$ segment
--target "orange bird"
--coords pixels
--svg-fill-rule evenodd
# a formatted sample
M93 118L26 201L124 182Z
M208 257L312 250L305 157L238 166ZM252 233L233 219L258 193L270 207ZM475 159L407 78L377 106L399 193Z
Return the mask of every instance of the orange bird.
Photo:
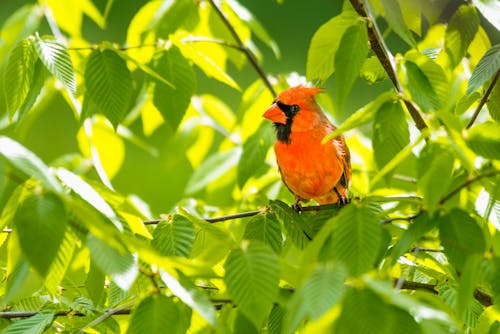
M262 116L274 122L277 138L274 147L278 165L284 183L290 191L294 194L296 202L293 206L296 210L301 211L300 201L313 199L320 204L338 203L342 205L349 203L348 188L351 178L350 152L342 135L334 138L325 143L321 143L324 137L334 131L336 127L329 121L315 100L315 95L321 92L321 88L308 88L301 85L287 89L281 93Z

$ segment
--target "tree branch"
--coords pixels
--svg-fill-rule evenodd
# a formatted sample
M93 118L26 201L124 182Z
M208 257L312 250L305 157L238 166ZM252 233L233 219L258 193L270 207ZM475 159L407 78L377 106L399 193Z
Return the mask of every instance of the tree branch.
M266 75L256 59L254 55L245 45L232 25L224 14L220 9L215 3L214 0L208 0L208 1L226 26L235 40L238 45L240 50L244 53L249 61L263 81L266 86L274 97L277 95L272 85L268 79Z
M375 20L369 11L369 8L363 4L361 0L350 0L350 2L358 14L367 21L366 26L371 47L379 60L399 94L403 96L403 91L402 86L397 76L393 57L385 44L382 36L379 31ZM412 102L404 98L403 99L404 103L417 127L421 132L428 127L417 108Z
M498 70L483 96L482 97L473 115L470 120L466 126L466 129L468 129L473 125L477 118L484 105L488 100L489 96L491 93L495 85L499 78L500 74L500 70Z
M485 178L491 177L499 174L499 171L494 170L496 171L492 171L482 174L476 176L467 180L463 183L451 191L440 200L439 203L441 205L443 204L454 196L458 193L464 188L468 187L469 185L482 179Z

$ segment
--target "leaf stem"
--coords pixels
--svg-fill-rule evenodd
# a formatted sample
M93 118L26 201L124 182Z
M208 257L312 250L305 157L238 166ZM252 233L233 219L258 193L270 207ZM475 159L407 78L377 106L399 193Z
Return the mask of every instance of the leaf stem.
M467 125L466 124L466 129L468 129L473 125L477 118L484 105L485 105L488 100L489 96L498 80L500 75L500 70L498 70L495 75L483 96L482 97L475 111Z
M403 90L402 85L397 76L393 57L386 45L374 19L369 9L369 7L364 5L361 0L350 0L350 2L358 14L367 21L366 26L371 47L379 60L399 94L399 95L403 96ZM402 98L416 126L421 132L428 127L417 108L413 103L405 98Z
M273 96L274 97L277 95L273 87L262 68L259 64L256 58L249 48L245 46L245 45L239 36L235 29L221 10L215 3L214 0L207 0L209 2L228 29L238 45L240 50L244 53L251 64Z

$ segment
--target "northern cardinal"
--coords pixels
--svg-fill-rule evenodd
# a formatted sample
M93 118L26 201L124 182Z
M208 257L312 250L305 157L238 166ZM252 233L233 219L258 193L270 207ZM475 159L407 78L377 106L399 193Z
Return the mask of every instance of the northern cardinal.
M337 129L327 118L315 100L315 95L321 92L321 88L309 88L301 85L287 89L281 93L262 116L274 122L277 137L274 147L278 165L284 183L294 195L296 202L292 207L298 211L303 210L299 202L313 199L320 204L338 203L342 205L349 203L348 188L351 178L350 152L342 135L334 138L322 144L323 137Z

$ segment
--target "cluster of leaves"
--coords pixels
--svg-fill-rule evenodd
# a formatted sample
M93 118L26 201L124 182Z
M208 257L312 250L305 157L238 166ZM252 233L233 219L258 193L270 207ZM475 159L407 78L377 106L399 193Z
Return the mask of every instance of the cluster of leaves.
M126 47L106 42L91 46L82 35L84 15L103 27L114 2L109 0L102 12L88 0L76 2L69 8L57 1L25 6L11 16L1 30L2 88L0 131L0 323L1 333L86 332L162 333L167 332L291 332L404 333L497 332L499 327L500 273L500 85L496 84L500 67L500 46L492 45L486 29L498 35L500 12L495 2L474 0L469 4L394 0L346 1L341 13L317 28L308 51L306 78L323 84L334 77L334 104L325 93L320 103L341 110L358 80L386 88L388 81L395 85L353 113L333 135L345 133L353 158L352 203L342 208L332 205L296 213L285 202L268 198L292 199L280 182L272 153L273 129L259 118L274 96L264 75L243 90L230 70L262 58L254 39L280 56L276 45L255 17L237 1L149 1L141 7L129 24ZM241 93L240 107L234 113L214 94L199 93L198 80L202 74ZM386 37L398 39L404 52L393 57L382 38L379 26L387 27ZM52 134L62 128L71 144L65 149L50 147ZM45 115L51 122L42 144L32 141ZM202 218L257 208L244 218L234 215L211 220ZM287 87L280 75L271 82L277 90ZM46 37L39 33L47 22L50 30ZM159 220L150 220L160 212L170 212ZM16 314L32 317L14 320Z

